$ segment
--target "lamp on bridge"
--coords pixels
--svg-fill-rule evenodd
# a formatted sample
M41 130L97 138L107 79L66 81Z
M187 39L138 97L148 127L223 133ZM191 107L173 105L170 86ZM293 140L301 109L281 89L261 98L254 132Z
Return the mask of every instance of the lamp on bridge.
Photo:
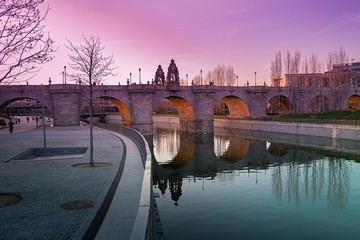
M139 84L141 84L141 68L139 68Z
M66 66L64 66L64 81L66 85Z
M256 85L256 71L255 73L255 87Z
M200 78L200 85L202 85L202 70L200 70L200 75L201 73Z

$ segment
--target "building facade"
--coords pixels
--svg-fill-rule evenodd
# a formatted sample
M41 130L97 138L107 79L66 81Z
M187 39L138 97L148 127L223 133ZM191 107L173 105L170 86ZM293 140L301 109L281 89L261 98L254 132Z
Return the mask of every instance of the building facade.
M353 63L352 68L348 67L347 68L348 64L341 66L334 66L333 70L323 73L284 74L283 78L279 79L272 79L272 86L277 87L360 87L360 63Z

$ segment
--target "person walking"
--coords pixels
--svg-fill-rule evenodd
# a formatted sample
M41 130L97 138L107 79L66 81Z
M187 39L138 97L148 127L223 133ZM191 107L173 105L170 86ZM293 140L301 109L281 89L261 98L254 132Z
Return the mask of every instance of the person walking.
M27 119L27 123L29 123L29 117L27 115L26 121Z
M36 129L38 129L38 117L36 115Z
M9 127L9 131L11 135L13 132L13 123L11 119L10 118Z

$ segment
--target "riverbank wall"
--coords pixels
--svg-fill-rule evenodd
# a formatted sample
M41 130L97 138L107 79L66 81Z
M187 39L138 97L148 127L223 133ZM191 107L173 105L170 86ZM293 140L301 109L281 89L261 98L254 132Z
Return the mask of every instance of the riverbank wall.
M296 122L287 122L265 121L256 121L233 119L214 119L214 128L237 129L241 129L254 131L271 132L288 134L305 135L307 136L322 137L337 139L360 140L360 127L358 126L331 124L298 123ZM179 122L178 117L168 116L154 116L153 118L154 122L159 122L170 123L174 124Z

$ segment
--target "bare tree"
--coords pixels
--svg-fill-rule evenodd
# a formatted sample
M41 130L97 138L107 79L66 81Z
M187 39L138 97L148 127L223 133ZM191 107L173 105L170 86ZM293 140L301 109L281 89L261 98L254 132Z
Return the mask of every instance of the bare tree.
M212 73L213 77L213 80L215 84L215 85L220 86L225 86L226 81L225 79L225 75L226 67L223 63L222 65L218 65L215 69L214 68Z
M342 47L340 47L338 52L336 49L328 54L327 69L329 71L331 71L334 65L344 65L347 61L348 63L348 57L344 48Z
M307 61L307 57L303 63L303 68L302 72L306 74L309 74L310 70L310 65L308 59Z
M291 61L291 73L296 74L298 74L300 71L301 58L301 54L299 50L296 50L293 57Z
M235 80L236 76L233 66L227 66L225 74L225 83L227 86L231 86L234 85Z
M338 64L346 64L344 63L348 62L348 59L345 49L342 47L339 48L338 60Z
M292 73L292 58L289 50L288 50L285 57L284 56L284 61L285 73L288 74Z
M94 165L93 158L93 84L102 82L103 78L114 74L112 72L113 70L112 65L114 62L113 55L104 58L103 53L104 48L101 44L99 37L95 37L91 35L89 38L83 36L84 44L74 45L71 41L67 40L69 44L65 47L72 53L68 55L71 61L70 66L76 73L73 75L79 78L89 86L90 90L89 104L90 106L90 165L93 166Z
M182 77L180 80L180 86L186 86L187 84L186 79L185 81Z
M196 85L201 85L201 76L199 75L195 75L197 76L194 76L193 80L193 84Z
M213 72L209 71L208 72L205 78L205 84L209 84L213 82L212 73Z
M271 74L271 80L276 79L280 79L282 76L282 56L280 51L278 51L275 55L275 59L271 61L271 68L270 66Z
M0 3L0 83L9 83L25 81L21 77L27 74L31 75L26 79L29 79L34 76L40 69L37 65L45 63L53 59L51 53L54 51L53 46L54 41L49 36L45 36L43 31L45 27L43 23L49 11L49 6L43 15L40 14L39 5L45 1L43 0L1 0Z
M223 65L219 65L210 72L208 73L207 78L209 79L211 78L213 83L218 86L230 86L234 85L236 74L234 70L233 66L229 65L229 66L222 64Z
M321 63L316 54L314 53L313 52L309 61L310 73L317 73L321 72Z

